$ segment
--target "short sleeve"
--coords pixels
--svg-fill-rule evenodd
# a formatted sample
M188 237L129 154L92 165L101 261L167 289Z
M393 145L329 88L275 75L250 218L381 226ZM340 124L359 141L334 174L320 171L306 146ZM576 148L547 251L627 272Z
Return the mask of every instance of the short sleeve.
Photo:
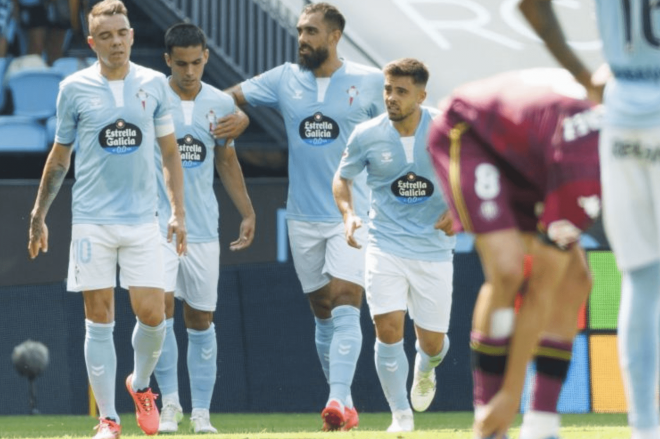
M339 175L343 178L351 180L353 179L362 172L366 165L366 161L363 155L363 149L360 143L359 129L355 129L349 137L346 148L342 156L339 167Z
M279 104L279 87L288 64L283 64L245 81L241 83L241 89L244 96L248 103L253 106L261 105L275 107Z

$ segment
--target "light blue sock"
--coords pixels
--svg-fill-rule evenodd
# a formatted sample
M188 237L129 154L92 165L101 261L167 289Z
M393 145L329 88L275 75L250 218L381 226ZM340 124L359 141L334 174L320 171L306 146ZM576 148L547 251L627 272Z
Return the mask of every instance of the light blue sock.
M137 318L132 337L132 343L134 350L134 366L132 386L133 390L139 390L150 387L150 378L158 361L163 344L166 328L165 319L156 327L145 325Z
M343 305L332 309L332 317L334 328L334 332L329 352L330 399L336 399L346 406L350 396L350 390L361 348L362 340L360 321L360 310L350 305Z
M449 349L450 345L450 341L448 335L445 334L443 345L440 352L436 356L432 357L425 353L421 348L418 341L416 341L415 347L418 354L420 358L420 362L416 365L421 372L428 372L432 370L438 366L442 361L446 355Z
M113 336L114 322L106 324L96 323L85 319L86 334L84 346L84 354L89 381L94 394L101 418L111 418L119 423L119 417L116 411L115 402L115 389L117 361Z
M174 330L174 319L170 318L165 320L166 327L165 336L162 349L161 354L154 370L154 374L160 389L161 395L169 395L178 392L178 348Z
M192 409L210 409L211 401L215 384L217 372L217 344L216 337L215 326L212 322L208 330L200 331L188 329L188 346L187 363L189 374L191 390Z
M411 408L408 400L406 387L409 368L408 361L404 349L403 340L393 344L386 344L376 339L375 348L375 361L377 373L386 398L392 411L399 410L407 410Z
M321 319L315 316L315 342L318 356L327 382L329 382L329 353L334 331L334 326L332 318L326 319Z
M658 384L658 358L660 331L660 263L654 263L643 268L624 273L622 282L618 329L618 346L621 370L629 387L627 390L629 423L632 427L643 430L651 429L659 425L657 392Z

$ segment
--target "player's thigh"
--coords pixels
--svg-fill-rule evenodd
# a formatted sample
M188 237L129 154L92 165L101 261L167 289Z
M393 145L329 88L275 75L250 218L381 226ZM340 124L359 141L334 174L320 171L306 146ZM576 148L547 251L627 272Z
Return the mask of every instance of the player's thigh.
M325 231L327 240L325 260L323 272L335 278L350 282L364 288L365 282L365 255L367 244L367 226L365 225L355 231L354 237L361 246L361 248L357 249L348 245L345 237L344 226L341 222L334 225L328 225Z
M365 289L367 301L372 319L376 316L390 313L396 311L404 311L408 308L406 300L409 288L409 284L402 266L402 260L396 256L383 252L371 245L367 247L365 259L365 268L366 272L365 281Z
M118 226L121 231L121 241L118 250L118 262L120 269L120 285L124 288L135 287L164 288L164 267L163 263L161 235L158 223L150 223L128 226Z
M323 268L325 264L326 244L326 238L317 225L324 223L307 222L292 220L287 220L287 226L291 251L295 270L305 293L310 293L318 290L330 282L329 276L323 273Z
M411 260L407 266L407 276L410 287L408 298L408 308L410 315L416 326L426 330L445 334L449 328L453 288L453 261L431 261Z
M67 291L88 291L116 287L116 274L118 239L114 226L86 224L72 224L72 237L70 248L67 284Z
M164 291L169 293L174 292L177 286L177 279L179 271L180 260L181 256L178 255L176 248L176 240L173 239L172 242L167 242L166 238L161 235L161 246L163 259L164 275L163 277L164 281Z
M181 257L179 272L175 293L175 297L184 301L192 308L200 311L215 312L218 298L218 285L220 273L220 245L218 241L200 243L189 243L186 256Z
M637 156L635 151L639 151L640 146L658 144L660 140L659 130L627 130L608 127L601 129L599 149L600 155L604 227L611 247L615 254L620 268L628 270L648 264L660 258L659 232L660 224L659 208L660 182L658 164L647 162L644 158Z

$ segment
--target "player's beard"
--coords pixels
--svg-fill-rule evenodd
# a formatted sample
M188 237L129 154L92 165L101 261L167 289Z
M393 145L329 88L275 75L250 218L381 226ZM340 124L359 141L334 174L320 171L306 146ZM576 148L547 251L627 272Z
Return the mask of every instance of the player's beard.
M298 62L300 66L303 70L308 70L312 71L318 68L328 59L329 55L329 51L327 47L320 47L315 49L310 46L304 46L309 49L309 53L302 55L299 51L298 58Z

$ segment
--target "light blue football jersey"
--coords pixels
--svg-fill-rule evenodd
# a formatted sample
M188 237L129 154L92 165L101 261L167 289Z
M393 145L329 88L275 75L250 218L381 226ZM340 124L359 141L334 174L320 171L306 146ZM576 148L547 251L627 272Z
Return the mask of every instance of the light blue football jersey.
M605 109L605 123L614 126L637 128L657 126L660 120L660 11L647 0L596 0L596 8L599 28L603 44L604 56L614 75L614 79L609 82L606 88L604 97Z
M367 184L371 191L371 220L369 224L369 243L383 251L404 258L431 261L447 261L452 259L455 237L449 237L443 232L432 227L448 208L426 148L426 144L431 123L438 111L422 106L422 115L415 133L412 153L407 156L399 133L394 127L386 114L358 125L350 137L339 168L340 175L347 179L352 179L366 168L367 172Z
M157 211L157 195L154 153L156 146L155 129L156 125L171 126L171 106L167 91L168 86L162 73L131 63L128 76L122 81L113 82L121 91L123 81L123 90L115 100L109 81L100 74L100 68L98 62L88 68L75 73L61 81L57 103L57 123L55 141L61 144L72 144L78 135L78 144L75 154L75 180L72 197L73 223L104 224L139 224L153 222Z
M181 155L184 174L184 189L187 236L188 242L209 242L218 240L219 206L213 189L215 156L214 149L216 145L224 145L226 139L213 139L212 132L215 128L217 119L234 112L235 107L233 97L202 81L202 88L193 101L182 101L178 94L168 87L173 106L173 116L177 141ZM171 208L167 194L161 167L158 176L159 198L159 220L162 233L166 236L168 221L171 215ZM156 154L157 166L162 166L161 151L157 149ZM183 107L187 105L192 107L187 112Z
M287 219L317 222L341 222L342 218L332 196L332 181L349 135L357 124L381 114L384 110L384 76L380 70L343 60L343 66L333 73L323 100L318 100L318 88L316 78L312 72L303 70L296 64L286 63L241 83L242 92L250 105L263 105L278 108L284 119L289 143ZM364 182L364 177L360 177L354 184L356 214L366 217L368 206L368 194Z

